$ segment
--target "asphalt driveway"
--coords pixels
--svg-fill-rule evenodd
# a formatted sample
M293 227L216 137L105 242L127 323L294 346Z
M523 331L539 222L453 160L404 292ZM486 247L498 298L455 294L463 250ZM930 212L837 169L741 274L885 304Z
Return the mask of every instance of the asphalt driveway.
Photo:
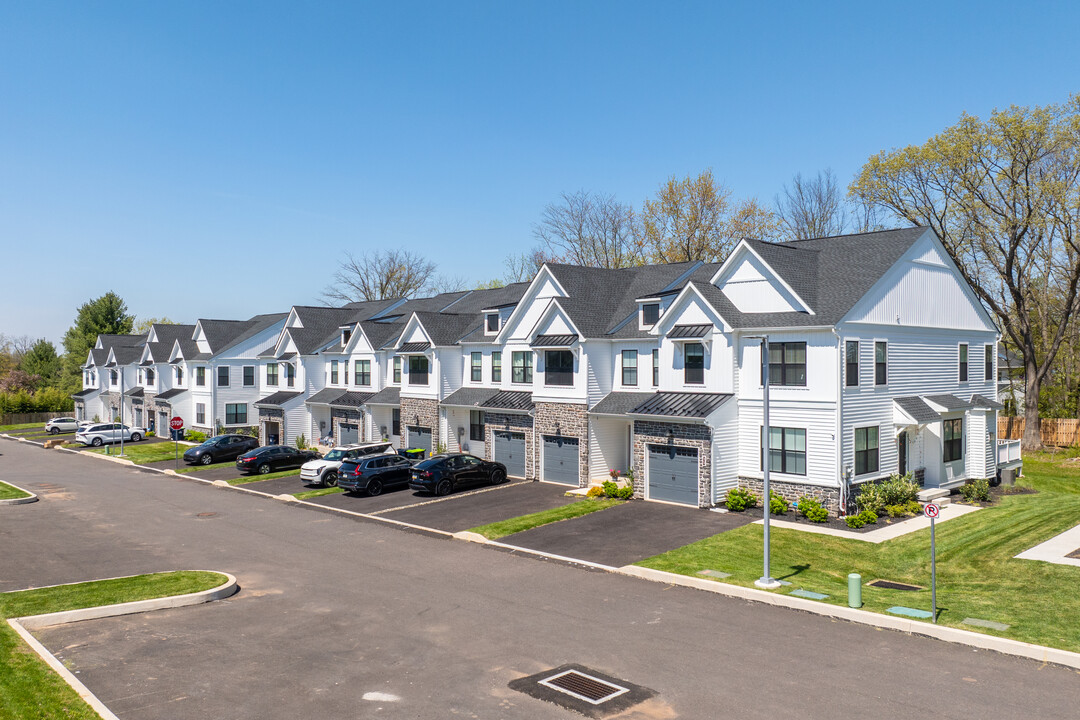
M531 529L502 538L503 543L562 556L577 558L615 567L627 565L749 523L758 518L745 513L726 513L636 500L582 516Z
M315 489L301 481L299 474L245 483L237 486L249 490L254 490L272 495L291 494ZM244 476L245 479L252 476Z

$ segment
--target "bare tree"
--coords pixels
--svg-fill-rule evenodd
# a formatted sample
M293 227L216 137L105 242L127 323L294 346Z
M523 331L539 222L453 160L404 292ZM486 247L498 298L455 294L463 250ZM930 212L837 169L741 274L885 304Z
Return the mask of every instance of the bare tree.
M402 250L387 250L366 253L358 257L348 252L333 277L333 282L323 291L322 298L330 304L415 296L430 286L435 280L436 265L417 254Z
M573 193L563 193L559 202L551 203L545 207L540 222L534 227L534 235L549 259L579 265L604 268L619 268L641 264L640 251L636 238L634 213L631 207L617 201L614 197L595 194L583 190Z
M433 278L423 290L424 294L436 295L444 293L460 292L469 289L469 283L463 278L459 276L442 276L440 275Z
M546 262L553 260L538 247L520 254L512 254L507 256L504 261L506 269L504 276L506 283L511 283L531 281L541 266Z
M816 176L804 178L800 172L796 174L789 185L784 185L781 192L775 197L776 214L782 225L787 239L798 240L838 235L844 232L847 221L841 188L830 168L822 172L818 172Z

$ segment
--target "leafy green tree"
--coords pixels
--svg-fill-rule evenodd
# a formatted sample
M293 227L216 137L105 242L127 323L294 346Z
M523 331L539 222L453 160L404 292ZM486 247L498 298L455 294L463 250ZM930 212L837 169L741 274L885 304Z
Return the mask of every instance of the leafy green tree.
M61 361L53 343L45 339L39 339L22 358L19 364L19 369L31 375L39 376L39 387L53 387L60 381Z
M173 325L180 324L164 316L160 318L156 318L152 317L139 320L135 326L134 331L137 334L143 334L148 333L153 325Z
M100 297L91 300L79 307L74 324L67 330L63 338L65 352L62 364L62 386L65 390L73 392L81 387L81 367L85 362L89 351L94 345L99 334L131 334L134 326L134 315L129 313L126 304L119 295L111 291Z
M996 317L1009 342L1022 356L1025 373L1023 448L1040 448L1040 391L1071 328L1080 300L1080 98L1078 94L1063 104L995 110L986 121L964 114L957 124L921 144L872 155L850 186L850 195L912 224L930 227L937 233L968 283Z

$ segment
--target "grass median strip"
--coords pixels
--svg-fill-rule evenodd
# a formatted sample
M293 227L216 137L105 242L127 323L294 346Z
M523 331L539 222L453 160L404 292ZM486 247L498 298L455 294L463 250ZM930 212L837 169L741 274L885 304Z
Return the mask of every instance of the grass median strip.
M175 459L177 454L172 443L155 443L148 445L125 444L123 457L137 464L145 464ZM110 452L106 453L106 448L95 448L87 451L98 454L108 454L114 456L119 456L119 443L108 448ZM187 447L181 447L178 454L182 456Z
M30 497L30 494L0 480L0 500L17 499Z
M345 492L341 488L335 487L328 487L295 493L292 494L298 499L303 500L317 497L341 493Z
M0 618L19 617L185 594L213 588L225 583L225 577L218 573L194 571L155 574L4 593L0 593ZM28 648L6 622L0 622L0 718L70 718L99 720L99 716L58 676L35 654Z
M248 475L228 480L229 484L234 486L258 482L260 481L273 479L292 476L299 476L299 469L290 470L273 473Z
M1013 558L1019 553L1076 525L1080 519L1080 467L1074 462L1044 454L1025 457L1025 477L1017 482L1038 489L1038 494L1005 496L998 505L940 524L937 529L938 623L961 628L966 617L982 618L1011 626L1005 630L986 629L989 634L1080 652L1080 607L1075 600L1075 589L1080 583L1080 568ZM865 610L882 613L895 606L930 609L930 561L928 529L876 545L858 541L774 527L771 538L772 573L775 578L789 580L805 590L829 595L823 602L846 605L848 572L859 572L864 580L862 595ZM724 558L724 568L733 575L721 581L749 587L760 576L763 546L761 525L748 525L636 563L646 567L691 576L716 565L716 558ZM865 582L877 577L924 587L919 591L905 591L867 586Z
M613 499L598 499L588 498L560 507L546 510L476 527L470 529L470 531L481 535L490 540L495 540L513 534L552 523L581 516L620 504L625 501Z
M0 433L9 433L13 431L39 429L43 429L45 424L46 423L40 422L38 423L28 423L18 424L0 425Z

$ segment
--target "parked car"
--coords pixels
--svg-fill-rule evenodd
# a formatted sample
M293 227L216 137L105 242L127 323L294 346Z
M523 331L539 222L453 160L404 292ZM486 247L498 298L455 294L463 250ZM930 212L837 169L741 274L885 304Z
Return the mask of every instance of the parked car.
M99 447L106 443L119 443L122 437L123 441L138 442L145 436L145 430L140 427L130 427L117 423L99 423L78 428L74 441L85 446L90 445Z
M464 486L484 484L497 484L505 481L507 477L505 464L484 460L468 454L450 454L448 455L437 455L414 466L411 472L409 487L414 490L433 493L440 496L447 495Z
M186 463L207 465L217 462L232 460L260 446L257 438L236 434L228 434L211 437L201 444L185 451L183 458Z
M304 464L301 468L300 476L303 482L310 484L319 484L325 486L334 486L340 474L339 469L343 461L376 454L395 454L391 443L387 442L353 444L334 448L323 457Z
M45 431L52 435L58 434L62 432L77 432L81 424L75 418L67 417L61 418L54 418L48 421L45 426Z
M370 496L377 496L387 487L407 485L410 481L411 473L414 462L396 454L380 454L344 460L338 472L337 485L347 492L365 492Z
M266 474L273 471L299 467L305 463L320 456L317 452L309 450L299 450L293 446L275 445L269 445L248 451L236 459L236 467L242 472L249 474L253 473Z

